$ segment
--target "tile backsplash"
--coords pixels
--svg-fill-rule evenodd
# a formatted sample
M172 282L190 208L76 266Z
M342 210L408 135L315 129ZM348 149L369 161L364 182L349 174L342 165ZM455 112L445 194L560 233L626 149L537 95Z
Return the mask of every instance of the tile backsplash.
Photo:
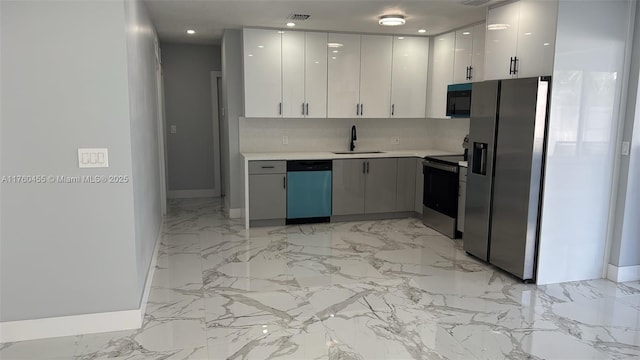
M241 152L286 152L309 151L348 151L352 124L357 126L356 150L394 150L417 149L438 149L462 153L462 139L468 132L470 119L320 119L241 118L239 131ZM393 137L399 137L399 144L392 144ZM284 136L289 144L282 144Z

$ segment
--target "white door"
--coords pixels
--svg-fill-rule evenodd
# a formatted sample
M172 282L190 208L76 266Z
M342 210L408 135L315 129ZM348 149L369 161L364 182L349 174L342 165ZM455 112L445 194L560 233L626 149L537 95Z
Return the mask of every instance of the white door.
M360 35L350 34L328 34L328 41L327 45L328 55L328 79L327 114L329 118L352 118L359 114L360 64Z
M517 44L518 70L517 77L531 77L543 75L551 75L553 70L553 62L555 47L558 2L550 0L544 1L535 1L527 0L521 2L519 28Z
M485 47L485 71L484 76L486 80L503 79L512 78L514 75L509 73L513 68L512 58L516 57L518 27L520 10L520 2L510 3L510 4L488 10L487 17L487 27Z
M245 117L282 117L282 93L281 56L281 34L274 30L244 29L243 34L244 56Z
M473 37L472 52L471 69L470 73L471 77L470 81L476 82L484 80L484 75L485 47L486 23L482 23L473 27Z
M392 37L384 35L361 35L361 42L360 88L360 116L368 118L386 118L390 117L391 111L391 81L392 59Z
M305 113L306 117L315 118L325 118L327 114L327 33L309 32L305 34L306 38L305 51Z
M286 118L299 118L304 116L305 88L305 32L286 31L282 35L282 115Z
M454 47L455 39L455 32L444 34L434 38L433 73L431 78L430 99L428 106L428 111L429 117L436 118L444 118L446 115L446 106L447 86L453 83L453 78Z
M392 110L391 117L402 118L425 118L425 113L429 48L429 39L425 37L396 37L393 38L393 56L391 102Z
M454 84L465 83L470 81L470 67L472 66L473 42L473 28L465 28L455 32L454 70L453 81Z

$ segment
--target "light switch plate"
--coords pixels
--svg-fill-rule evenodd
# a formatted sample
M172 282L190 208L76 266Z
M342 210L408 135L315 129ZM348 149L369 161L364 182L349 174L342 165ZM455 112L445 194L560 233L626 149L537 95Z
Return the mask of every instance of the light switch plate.
M621 154L624 156L628 156L630 153L630 142L628 141L623 141L622 144L621 150Z
M78 162L79 168L104 168L108 167L108 148L78 148Z
M175 125L170 125L170 133L172 134L176 134L177 132L177 126Z

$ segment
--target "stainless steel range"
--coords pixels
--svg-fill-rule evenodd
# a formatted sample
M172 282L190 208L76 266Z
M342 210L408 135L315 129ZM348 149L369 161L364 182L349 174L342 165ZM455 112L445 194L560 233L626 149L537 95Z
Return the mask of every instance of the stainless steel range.
M451 238L459 237L459 233L456 229L458 208L459 174L459 162L464 160L464 155L444 155L442 156L428 156L424 158L423 163L424 184L423 199L423 223L439 232Z

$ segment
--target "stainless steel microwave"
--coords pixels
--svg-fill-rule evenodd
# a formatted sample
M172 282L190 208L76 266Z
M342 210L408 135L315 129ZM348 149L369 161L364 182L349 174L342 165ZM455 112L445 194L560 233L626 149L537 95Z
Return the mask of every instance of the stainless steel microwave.
M472 83L464 83L462 84L458 84L448 85L447 91L447 95L446 116L457 117L462 117L466 118L470 117L470 113L472 90Z

